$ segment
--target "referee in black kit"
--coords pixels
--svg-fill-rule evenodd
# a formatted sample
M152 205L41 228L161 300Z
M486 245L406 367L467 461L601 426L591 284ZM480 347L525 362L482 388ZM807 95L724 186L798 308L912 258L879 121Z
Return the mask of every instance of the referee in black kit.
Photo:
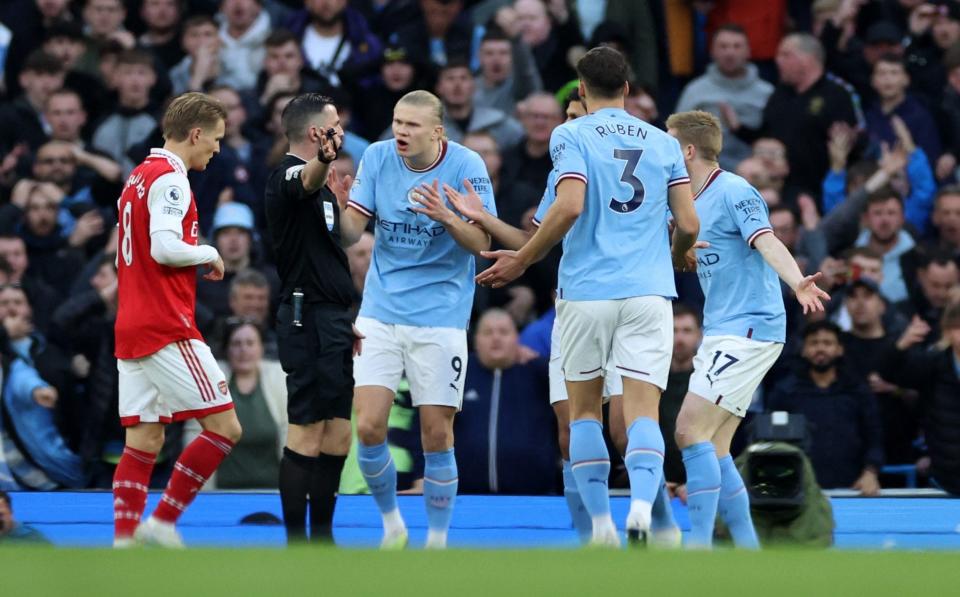
M360 351L362 337L353 326L355 293L346 256L341 243L340 212L336 196L326 184L331 165L343 141L343 130L332 99L313 93L296 96L282 112L282 126L290 144L289 152L269 177L265 197L267 224L272 238L283 292L277 316L277 330L280 361L287 376L289 431L280 468L279 487L288 542L306 541L307 502L310 507L310 542L332 542L332 520L343 465L350 446L353 380L353 355Z

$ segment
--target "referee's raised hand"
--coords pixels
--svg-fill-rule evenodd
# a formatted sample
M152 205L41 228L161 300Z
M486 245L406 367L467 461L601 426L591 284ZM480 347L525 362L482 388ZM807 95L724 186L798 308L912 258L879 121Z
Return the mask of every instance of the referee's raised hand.
M342 145L343 141L342 135L337 133L335 129L331 128L324 132L320 140L320 147L317 158L321 162L325 164L329 164L337 159L339 151Z

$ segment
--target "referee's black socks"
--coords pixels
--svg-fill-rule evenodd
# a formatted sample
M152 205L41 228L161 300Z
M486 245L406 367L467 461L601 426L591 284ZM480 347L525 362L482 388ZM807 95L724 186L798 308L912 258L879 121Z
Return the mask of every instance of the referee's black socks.
M306 533L306 518L308 497L313 474L315 458L305 456L285 447L280 465L279 486L284 523L286 529L288 544L305 542L307 538Z
M288 544L307 542L306 525L308 501L310 508L310 542L333 542L332 523L337 493L346 456L339 456L320 453L318 457L305 456L285 447L280 466L279 488Z
M311 542L320 542L333 543L332 524L337 496L346 455L333 455L322 453L314 459L314 474L309 488L310 500L310 530Z

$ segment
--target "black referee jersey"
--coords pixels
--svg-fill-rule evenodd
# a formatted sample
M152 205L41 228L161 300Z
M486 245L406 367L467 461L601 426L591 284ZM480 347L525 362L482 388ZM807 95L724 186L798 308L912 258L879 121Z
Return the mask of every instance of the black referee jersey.
M336 195L326 186L310 194L305 191L301 177L306 160L288 153L268 178L265 196L265 207L267 223L273 242L278 271L282 285L281 296L288 301L295 288L301 289L306 303L319 302L337 304L347 307L355 303L356 295L353 285L347 257L341 245L340 216Z

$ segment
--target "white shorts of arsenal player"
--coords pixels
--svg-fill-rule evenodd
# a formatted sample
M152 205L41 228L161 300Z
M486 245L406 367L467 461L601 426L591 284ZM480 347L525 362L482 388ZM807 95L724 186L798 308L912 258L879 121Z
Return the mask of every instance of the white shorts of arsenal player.
M207 345L199 340L191 339L178 341L167 345L157 352L142 358L134 359L118 359L119 385L119 409L121 424L126 427L142 423L167 423L203 417L234 408L225 377Z

